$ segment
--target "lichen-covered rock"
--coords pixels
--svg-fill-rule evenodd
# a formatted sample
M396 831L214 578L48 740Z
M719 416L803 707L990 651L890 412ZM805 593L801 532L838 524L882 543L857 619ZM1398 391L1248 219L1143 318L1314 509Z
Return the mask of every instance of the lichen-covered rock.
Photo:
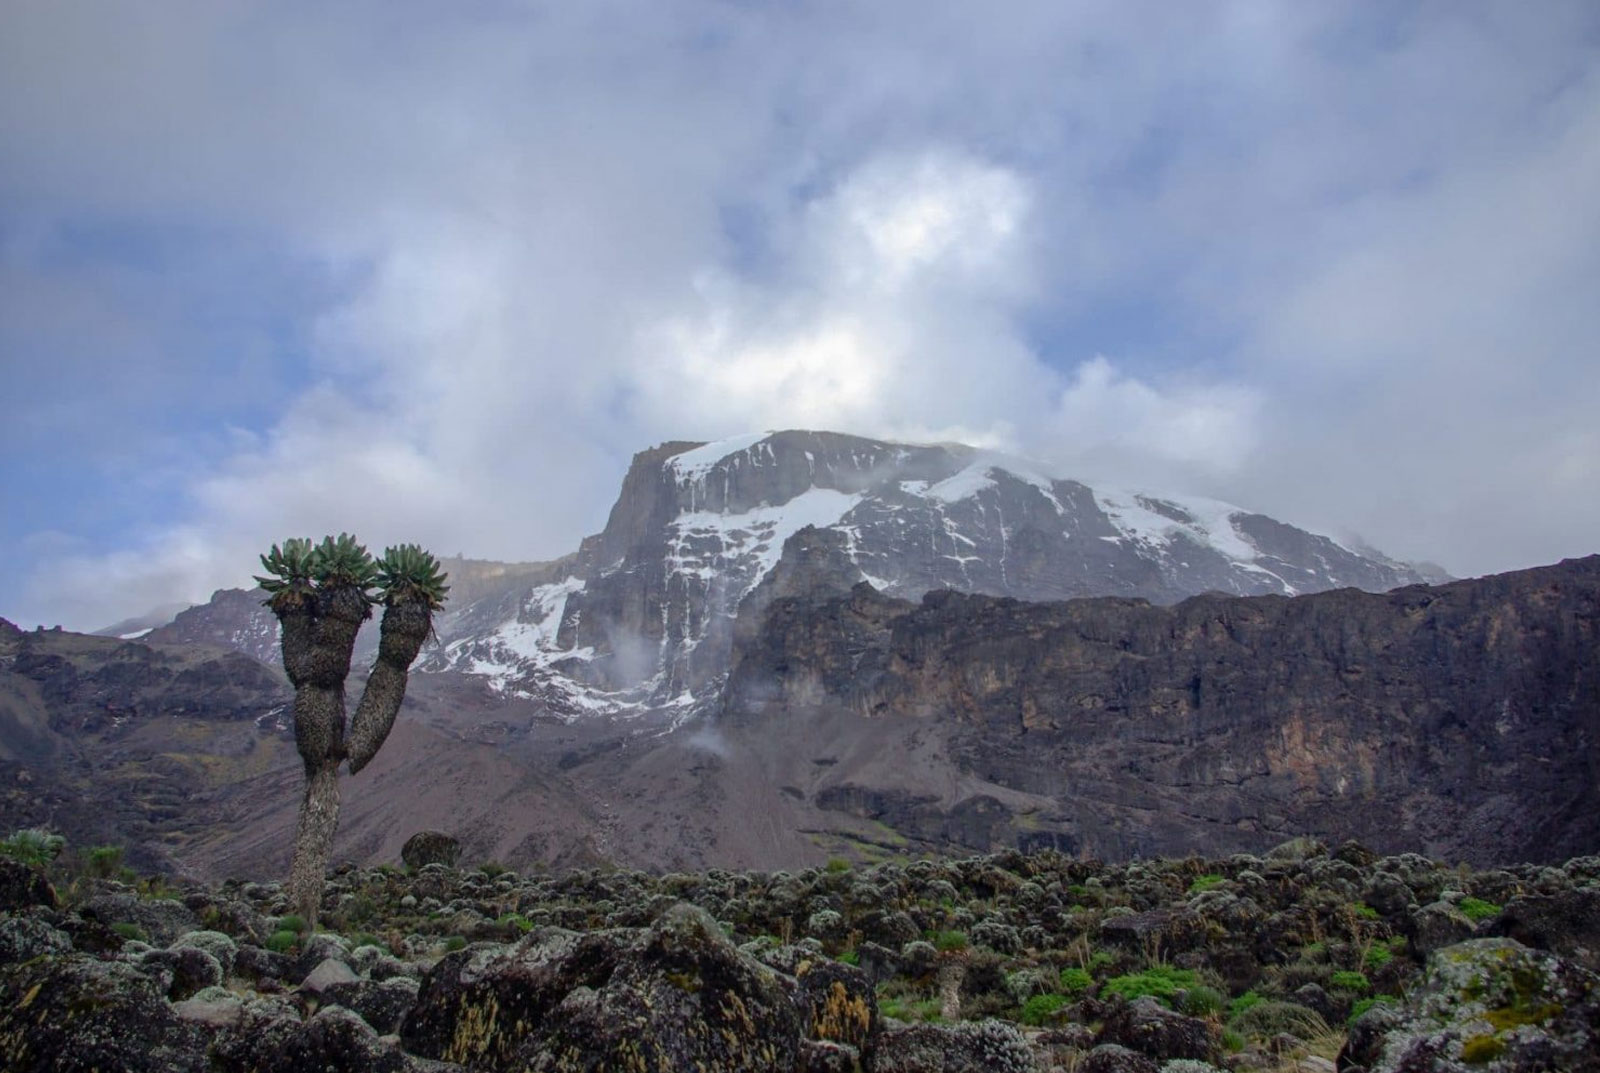
M869 1066L872 1073L1034 1073L1036 1066L1032 1053L1020 1031L1010 1024L991 1020L950 1024L924 1024L884 1029L876 1039Z
M401 854L402 860L409 868L418 869L430 864L439 864L449 868L454 868L460 856L461 848L459 840L445 833L436 831L421 831L411 836L402 847Z
M1119 1045L1107 1043L1095 1047L1077 1068L1078 1073L1158 1073L1160 1067L1154 1060L1138 1052Z
M9 917L0 918L0 964L28 961L43 954L69 952L73 945L69 936L43 920L25 916Z
M282 1019L244 1026L219 1040L213 1049L216 1067L226 1073L302 1073L312 1070L322 1073L419 1073L440 1066L422 1062L376 1034L370 1026L350 1011L337 1006L324 1008L305 1021Z
M514 948L472 948L447 956L424 977L418 998L400 1030L407 1046L416 1053L485 1069L582 1070L609 1068L737 1070L793 1067L801 1034L800 1014L778 973L737 950L703 909L678 904L645 929L573 934L552 929L536 932Z
M132 965L73 954L47 957L0 969L0 1067L15 1073L42 1073L57 1070L115 1070L126 1073L199 1073L207 1068L204 1056L205 1035L199 1027L179 1019L153 982Z
M1528 1073L1559 1070L1565 1073L1597 1073L1600 1069L1600 977L1571 962L1503 938L1473 939L1438 951L1430 958L1425 981L1400 1009L1370 1011L1354 1024L1338 1066L1360 1066L1374 1073Z
M95 896L78 909L79 917L107 925L118 924L133 924L143 931L153 943L164 946L186 933L195 930L199 923L194 913L180 902L163 898L141 898L131 894L109 893Z
M1206 1021L1167 1009L1153 998L1143 997L1129 1003L1113 1004L1109 1009L1102 1028L1096 1039L1097 1043L1113 1043L1139 1052L1157 1060L1184 1058L1206 1060L1217 1050L1210 1025Z
M403 977L380 981L362 979L329 985L322 990L320 998L325 1002L337 1004L354 1012L381 1035L396 1033L405 1015L415 1003L418 989L417 981Z
M878 1022L875 992L870 979L861 969L829 959L820 959L800 965L795 975L798 984L794 999L800 1014L802 1034L809 1039L837 1042L858 1049L865 1048Z

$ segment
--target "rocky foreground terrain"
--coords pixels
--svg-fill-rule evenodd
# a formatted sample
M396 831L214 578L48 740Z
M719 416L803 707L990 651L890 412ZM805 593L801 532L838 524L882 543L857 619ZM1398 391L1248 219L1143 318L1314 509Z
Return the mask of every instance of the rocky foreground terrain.
M100 848L39 865L0 856L0 1063L10 1070L247 1071L753 1070L930 1073L1297 1071L1597 1071L1600 1054L1600 857L1482 870L1298 839L1266 854L1102 864L1050 851L854 866L842 860L792 873L581 870L561 875L518 875L493 864L458 870L454 842L442 837L409 843L407 868L341 868L326 886L322 930L306 931L275 882L175 887L118 873L115 851Z

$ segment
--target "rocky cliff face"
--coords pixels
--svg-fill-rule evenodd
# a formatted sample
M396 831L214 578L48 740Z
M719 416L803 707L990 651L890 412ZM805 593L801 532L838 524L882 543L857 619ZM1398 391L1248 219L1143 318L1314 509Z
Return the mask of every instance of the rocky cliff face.
M1265 839L1310 833L1468 860L1513 856L1548 858L1593 850L1600 830L1600 556L1541 569L1380 595L1344 590L1297 598L1201 596L1168 608L1119 597L1043 604L943 591L912 605L860 585L845 594L802 578L755 595L765 608L741 627L720 722L727 734L754 749L767 737L816 742L779 776L816 809L884 825L914 839L986 849L1003 844L1048 845L1110 856L1257 849ZM873 764L850 762L852 741L892 729L941 742L921 776L886 779ZM833 577L845 542L809 533L795 556Z
M563 574L503 596L473 614L471 629L445 628L446 649L424 660L422 671L450 669L489 676L498 688L540 700L564 718L668 708L688 713L714 702L727 668L735 615L741 602L775 566L787 538L808 525L840 535L851 573L888 594L913 598L939 588L1040 600L1118 594L1167 604L1201 592L1294 594L1347 586L1381 590L1422 579L1412 568L1219 502L1100 489L1043 475L1026 462L958 445L903 445L822 432L787 431L710 444L670 443L636 455L604 531L586 540Z

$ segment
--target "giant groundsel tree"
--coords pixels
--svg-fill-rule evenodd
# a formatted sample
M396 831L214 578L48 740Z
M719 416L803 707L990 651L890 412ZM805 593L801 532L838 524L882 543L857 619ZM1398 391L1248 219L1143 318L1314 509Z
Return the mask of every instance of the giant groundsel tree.
M294 840L289 892L298 914L315 923L340 805L337 768L347 759L351 773L359 772L383 746L403 700L410 667L432 628L432 614L441 607L448 588L436 558L416 545L391 546L377 561L349 533L314 544L308 539L289 539L260 558L268 575L256 579L269 594L266 604L280 621L283 666L295 690L294 715L296 745L303 761L307 784ZM345 689L356 637L375 604L383 604L378 655L347 727Z

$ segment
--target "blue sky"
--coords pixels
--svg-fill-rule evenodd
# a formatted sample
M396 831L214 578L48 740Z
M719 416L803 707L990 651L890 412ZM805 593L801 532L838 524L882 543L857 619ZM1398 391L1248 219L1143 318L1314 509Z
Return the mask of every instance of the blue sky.
M1035 456L1065 474L1209 494L1470 575L1600 551L1600 194L1600 9L1591 3L1403 3L869 3L104 3L19 0L0 9L0 358L4 371L0 616L84 628L247 581L257 550L288 535L354 530L373 545L417 539L439 550L517 560L560 555L601 525L630 455L655 442L801 425L917 439L964 439Z

